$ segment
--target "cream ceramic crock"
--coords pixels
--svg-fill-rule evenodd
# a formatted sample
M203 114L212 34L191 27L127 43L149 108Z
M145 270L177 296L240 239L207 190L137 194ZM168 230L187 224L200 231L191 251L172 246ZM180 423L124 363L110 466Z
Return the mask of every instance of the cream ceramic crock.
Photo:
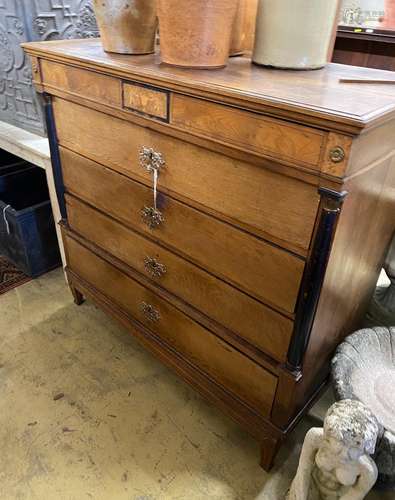
M263 65L281 68L300 69L315 69L323 67L328 61L331 56L338 14L339 0L259 0L256 25L255 41L252 62Z

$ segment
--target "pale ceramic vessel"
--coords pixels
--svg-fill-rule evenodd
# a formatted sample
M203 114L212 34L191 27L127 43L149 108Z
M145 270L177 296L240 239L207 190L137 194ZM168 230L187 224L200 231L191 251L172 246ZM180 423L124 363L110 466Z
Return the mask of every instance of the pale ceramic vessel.
M339 0L259 0L256 25L256 31L253 58L254 62L262 65L293 69L317 69L323 67L330 58L333 47L335 25L339 9Z

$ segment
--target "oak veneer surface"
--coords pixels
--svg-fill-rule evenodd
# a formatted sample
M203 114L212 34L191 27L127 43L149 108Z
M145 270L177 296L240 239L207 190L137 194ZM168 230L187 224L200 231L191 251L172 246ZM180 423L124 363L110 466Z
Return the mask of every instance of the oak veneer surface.
M25 50L32 56L35 86L45 97L54 170L60 202L67 200L63 228L65 232L69 282L77 304L84 293L125 325L144 345L262 442L262 465L268 470L283 438L291 431L328 379L330 357L339 342L361 324L395 226L395 85L341 84L339 78L393 79L389 72L331 64L322 70L302 72L271 70L251 65L247 57L232 58L226 68L214 71L188 70L162 65L158 54L136 57L104 53L98 40L28 43ZM140 163L141 147L150 148L165 161L159 172L157 206L160 218L149 220L153 210L153 178Z
M139 164L139 153L141 145L148 144L156 151L160 151L166 163L160 174L160 186L170 194L180 195L189 202L193 201L235 221L240 223L249 230L269 239L273 236L278 240L285 240L304 250L309 247L319 201L319 197L315 187L292 178L274 173L251 164L234 160L224 156L127 122L62 100L54 100L54 110L57 121L57 133L59 144L94 160L102 162L123 173L151 185L151 174L145 171ZM222 196L217 196L220 189Z
M88 203L149 237L161 243L217 276L241 289L273 307L293 313L295 306L305 264L302 259L247 233L239 231L230 225L160 193L158 199L158 205L165 218L165 223L159 228L152 229L145 224L141 217L141 209L152 202L152 189L125 177L118 175L113 171L61 147L60 151L63 168L63 178L67 190Z
M232 287L169 251L154 243L72 197L67 197L68 215L69 224L72 229L140 272L177 296L184 299L216 321L238 334L279 361L285 361L293 326L292 321ZM146 260L160 266L158 274L153 274Z
M313 121L313 117L320 116L331 122L348 124L356 129L363 128L368 124L382 118L384 114L395 113L395 92L392 85L385 86L366 85L350 88L350 84L339 84L339 78L368 78L393 79L392 72L335 64L330 64L322 70L301 72L264 69L251 64L250 59L243 57L231 58L225 68L216 71L190 70L162 65L159 54L140 56L129 56L106 53L102 48L100 40L96 39L55 41L24 44L28 52L43 56L47 59L69 62L76 66L87 67L119 76L125 76L154 84L178 88L189 88L191 93L202 91L211 93L221 102L227 97L232 97L247 103L255 103L273 108L272 113L287 111L295 112L306 116L305 121Z

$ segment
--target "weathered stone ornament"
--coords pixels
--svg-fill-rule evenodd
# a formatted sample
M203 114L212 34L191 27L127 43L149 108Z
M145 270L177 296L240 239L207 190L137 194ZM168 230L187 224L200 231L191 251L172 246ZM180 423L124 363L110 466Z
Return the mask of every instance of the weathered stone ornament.
M332 376L336 399L355 399L360 401L370 408L383 428L383 432L376 449L376 453L374 458L378 468L379 476L376 486L385 489L395 489L395 351L395 327L379 327L362 329L347 337L337 350L332 362Z
M328 411L324 421L324 428L311 428L306 435L301 454L297 472L287 496L287 500L362 500L375 484L377 477L377 467L370 456L374 453L379 430L379 426L373 414L360 401L344 400L333 405Z

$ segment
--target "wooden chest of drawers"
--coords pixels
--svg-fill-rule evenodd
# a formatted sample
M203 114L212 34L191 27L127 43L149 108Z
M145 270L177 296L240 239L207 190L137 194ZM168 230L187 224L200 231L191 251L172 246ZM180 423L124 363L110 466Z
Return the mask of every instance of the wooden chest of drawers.
M262 466L269 469L281 441L290 432L327 381L330 356L339 341L359 325L375 284L385 252L395 226L394 174L395 90L389 85L341 85L339 77L389 77L385 72L332 65L321 71L299 73L255 68L244 58L234 58L226 69L211 72L176 69L160 65L158 56L121 56L105 54L98 40L28 43L24 48L31 55L35 85L44 96L54 172L63 221L69 283L77 303L89 296L128 328L149 349L262 442ZM158 180L156 199L154 195L154 173Z

